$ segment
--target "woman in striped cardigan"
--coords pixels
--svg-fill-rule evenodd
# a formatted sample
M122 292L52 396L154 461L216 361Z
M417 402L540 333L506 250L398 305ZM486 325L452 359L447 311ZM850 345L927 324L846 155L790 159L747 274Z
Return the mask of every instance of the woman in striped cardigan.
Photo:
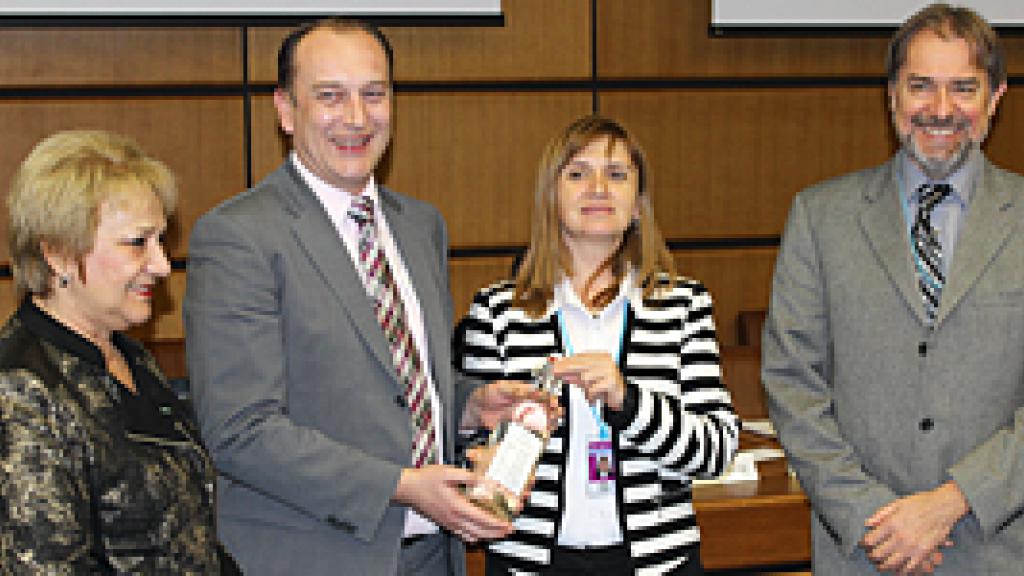
M592 116L578 119L550 142L540 163L530 246L515 280L497 283L478 291L455 343L457 368L464 373L488 379L527 379L551 360L555 374L565 382L561 398L566 417L552 435L538 467L535 484L511 536L488 546L487 574L700 574L699 536L691 501L691 478L719 475L730 462L738 443L739 423L722 383L709 293L699 282L675 275L673 261L655 224L646 183L646 167L640 147L617 122Z

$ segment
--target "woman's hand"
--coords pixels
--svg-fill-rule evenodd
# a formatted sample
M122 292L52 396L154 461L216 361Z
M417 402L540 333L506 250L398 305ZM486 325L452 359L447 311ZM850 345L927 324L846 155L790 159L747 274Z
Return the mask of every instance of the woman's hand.
M498 380L479 387L470 396L460 422L460 428L469 429L482 427L493 429L501 422L514 420L514 410L521 402L531 401L537 402L545 408L549 419L549 430L554 428L561 415L561 410L557 398L539 390L531 382L503 380Z
M563 358L553 359L554 376L570 384L575 385L582 389L589 402L600 399L611 409L617 411L621 410L625 395L625 382L617 365L609 353L603 352L586 352Z

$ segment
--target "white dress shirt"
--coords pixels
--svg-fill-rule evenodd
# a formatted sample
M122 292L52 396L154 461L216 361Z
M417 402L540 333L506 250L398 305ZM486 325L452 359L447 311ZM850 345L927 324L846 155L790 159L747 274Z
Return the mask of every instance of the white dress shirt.
M557 543L568 547L605 546L623 543L614 490L599 494L588 493L588 441L599 435L599 425L581 389L575 386L569 386L569 436L568 453L563 477L564 491L563 513ZM606 352L618 360L623 336L624 318L632 284L632 274L626 274L616 298L598 313L590 312L576 294L568 277L554 288L554 307L561 311L563 333L562 338L566 345L565 353Z
M419 301L405 264L380 205L378 192L373 176L361 193L374 200L374 217L380 241L398 287L406 314L407 325L412 334L430 390L435 439L438 453L444 455L441 405L431 371L424 321ZM359 259L358 251L359 235L358 225L348 214L353 198L351 194L322 180L303 165L294 150L290 156L290 160L321 203L343 242L357 270ZM404 537L438 532L438 526L410 508L406 517Z

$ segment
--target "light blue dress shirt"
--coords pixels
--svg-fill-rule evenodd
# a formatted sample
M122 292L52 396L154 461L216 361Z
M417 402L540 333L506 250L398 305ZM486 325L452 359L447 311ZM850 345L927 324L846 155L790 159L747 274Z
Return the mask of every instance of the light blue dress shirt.
M975 146L969 153L969 157L960 168L945 180L940 182L932 182L904 149L899 154L900 160L897 164L900 193L906 225L908 245L911 241L910 233L920 200L919 187L928 183L936 184L945 182L951 185L953 192L934 208L931 219L942 247L942 264L943 274L947 276L953 259L957 241L965 220L971 198L976 188L976 179L981 159L981 151Z

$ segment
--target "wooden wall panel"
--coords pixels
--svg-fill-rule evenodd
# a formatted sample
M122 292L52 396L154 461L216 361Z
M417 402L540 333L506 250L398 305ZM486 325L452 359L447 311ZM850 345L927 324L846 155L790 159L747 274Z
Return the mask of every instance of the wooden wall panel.
M588 0L516 0L503 3L505 26L452 26L440 27L428 26L383 28L393 45L395 54L395 76L397 81L426 81L520 79L553 79L586 78L590 73L590 13ZM250 77L256 82L276 82L276 56L281 40L292 28L252 28L250 32Z
M601 97L601 112L619 119L634 131L647 153L651 171L651 188L659 223L668 238L680 238L773 235L781 233L792 197L801 189L826 178L880 163L890 155L893 147L884 97L881 88L815 88L807 89L709 90L605 93Z
M744 310L767 309L771 290L771 281L777 248L749 248L743 249L675 251L674 256L679 273L701 281L712 294L715 318L720 344L725 345L737 345L737 313Z
M196 218L221 200L243 189L245 184L243 130L243 108L240 98L210 98L73 99L69 100L45 99L0 101L0 122L5 128L4 146L0 147L0 182L4 197L15 169L39 140L57 131L67 129L101 129L124 133L135 138L148 153L166 163L177 176L180 193L178 210L168 242L168 250L174 257L186 254L187 235ZM0 209L0 237L6 238L7 228L6 203ZM9 260L8 246L4 241L0 250L0 263Z
M521 245L527 242L536 167L543 147L553 134L590 108L590 94L553 92L460 93L404 93L397 96L394 124L394 137L383 179L389 186L432 203L442 211L448 222L451 245L455 247L509 245ZM280 163L283 154L270 96L261 96L254 101L254 175L266 174Z
M597 11L598 31L597 50L599 75L603 77L667 77L704 76L749 77L782 75L797 76L841 76L884 75L884 63L888 34L873 37L831 34L815 37L777 36L743 37L737 34L714 37L709 36L710 0L600 0ZM1024 72L1024 37L1004 38L1011 74Z
M513 257L509 256L498 256L494 257L467 257L450 259L449 266L450 287L452 294L454 309L454 321L458 322L468 311L473 297L478 290L495 282L509 278Z
M242 78L241 31L233 28L85 28L71 27L67 28L0 28L0 86L48 86L164 84L195 84L240 82Z
M554 134L574 119L590 111L590 95L585 93L419 93L400 95L398 99L391 169L385 181L397 190L406 191L439 207L447 219L451 246L456 247L525 244L528 238L536 170L543 147Z
M16 292L15 284L12 277L0 277L0 326L15 311L19 303Z
M997 164L1018 173L1024 174L1024 157L1021 153L1021 147L1024 142L1024 90L1017 86L1008 89L998 106L997 113L984 149L991 160Z
M272 96L268 95L259 95L252 98L251 113L251 122L252 136L250 144L252 155L252 175L254 183L259 181L279 166L288 152L290 144L279 126Z
M182 313L186 283L186 272L182 270L175 270L167 277L161 280L154 291L153 314L150 321L131 330L133 336L144 341L174 341L184 339L185 335Z

